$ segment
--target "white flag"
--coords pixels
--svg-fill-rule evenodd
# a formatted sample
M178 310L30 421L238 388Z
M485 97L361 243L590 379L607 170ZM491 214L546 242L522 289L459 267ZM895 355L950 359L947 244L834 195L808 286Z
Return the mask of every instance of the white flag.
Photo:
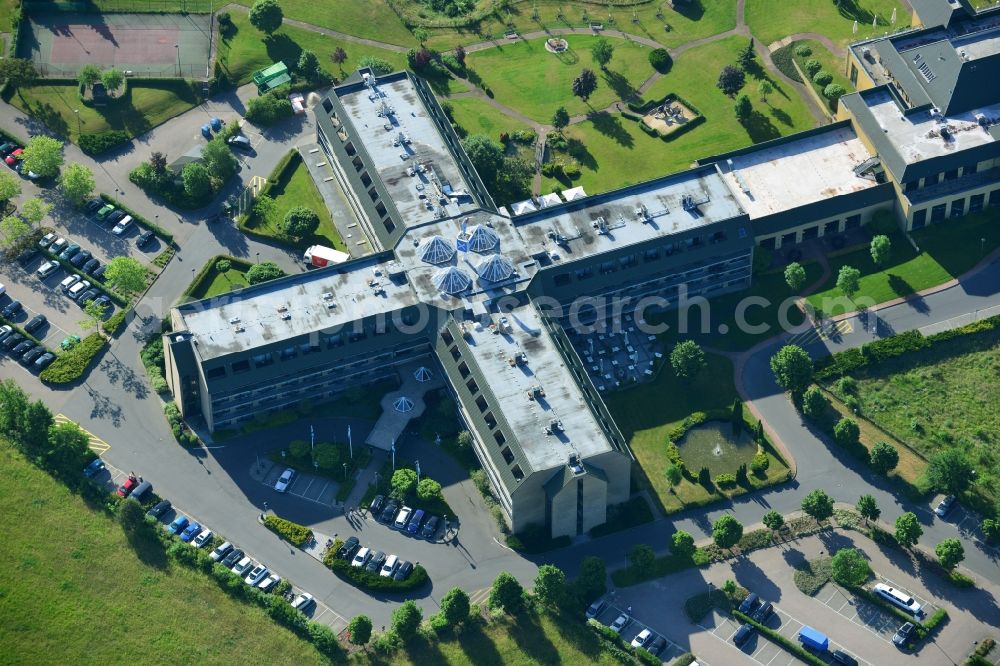
M857 34L858 30L858 21L856 20L855 19L852 30L853 34Z
M897 10L898 9L894 8L891 15L890 24L894 25L896 23L897 17Z
M872 25L873 29L876 29L877 27L877 15L873 17L873 21Z

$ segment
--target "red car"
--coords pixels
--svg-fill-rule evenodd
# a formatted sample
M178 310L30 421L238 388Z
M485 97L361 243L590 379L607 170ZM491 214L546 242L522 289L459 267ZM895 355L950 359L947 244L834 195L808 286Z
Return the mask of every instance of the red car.
M117 494L123 498L128 496L139 484L139 482L137 478L133 476L129 476L123 484L122 486L117 489Z
M23 148L18 148L9 154L5 159L6 164L12 167L18 161L20 157L23 152Z

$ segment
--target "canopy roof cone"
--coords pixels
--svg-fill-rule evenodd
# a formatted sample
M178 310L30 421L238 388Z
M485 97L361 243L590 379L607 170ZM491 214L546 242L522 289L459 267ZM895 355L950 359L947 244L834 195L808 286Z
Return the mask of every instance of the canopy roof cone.
M499 282L507 279L513 274L514 270L513 263L506 257L500 254L494 254L488 256L481 261L475 269L480 278L490 282Z
M426 366L422 366L416 370L414 374L415 379L419 382L426 382L432 380L432 373Z
M469 249L478 253L484 253L492 251L499 244L499 237L493 230L488 227L481 225L475 225L469 233Z
M444 263L450 260L455 254L455 249L441 236L435 235L420 248L420 258L427 263L436 264Z
M413 401L403 395L394 402L394 408L397 412L406 413L412 411L414 407Z
M456 294L461 292L468 288L471 284L471 280L465 272L455 267L449 267L439 271L433 278L433 282L436 288L441 291L450 294Z

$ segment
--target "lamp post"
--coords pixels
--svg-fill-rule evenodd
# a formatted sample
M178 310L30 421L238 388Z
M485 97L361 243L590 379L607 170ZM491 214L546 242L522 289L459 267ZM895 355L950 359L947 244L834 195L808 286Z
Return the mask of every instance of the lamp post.
M177 74L179 78L181 75L181 69L179 51L179 44L175 43L174 45L177 57Z
M74 109L74 113L77 121L78 127L78 137L81 132L81 123L79 113L79 109Z
M256 252L256 263L259 264L259 257L260 251Z
M981 254L985 254L985 244L986 240L985 237L981 237Z
M348 469L349 465L347 463L343 463L344 475L345 483L348 477Z

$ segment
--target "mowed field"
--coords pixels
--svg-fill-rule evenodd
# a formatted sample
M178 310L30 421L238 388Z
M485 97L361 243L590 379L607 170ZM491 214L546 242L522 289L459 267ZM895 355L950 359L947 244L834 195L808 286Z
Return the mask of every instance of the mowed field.
M142 563L133 552L116 521L92 510L57 482L27 462L5 442L0 442L0 509L5 517L0 526L0 541L4 567L0 568L0 642L3 664L104 664L127 663L158 664L190 663L211 664L315 664L321 660L315 648L274 623L260 608L235 602L203 574L165 562L159 567Z

